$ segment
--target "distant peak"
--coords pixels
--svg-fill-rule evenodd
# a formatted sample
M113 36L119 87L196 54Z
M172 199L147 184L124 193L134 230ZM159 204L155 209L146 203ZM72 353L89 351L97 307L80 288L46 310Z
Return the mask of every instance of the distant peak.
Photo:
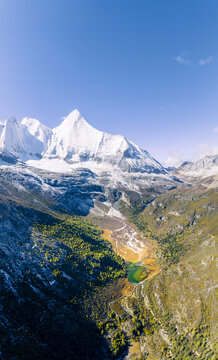
M81 115L78 109L74 109L71 113L72 114L74 114L78 116L82 116Z
M180 166L181 168L185 166L190 164L190 165L194 163L190 161L184 161Z
M21 124L25 125L32 124L34 123L39 125L40 124L39 120L34 118L28 117L24 117L21 122Z
M77 110L79 109L75 109L66 117L65 117L64 121L67 121L65 120L75 122L81 119L82 119L82 117L79 111Z
M6 122L13 123L17 123L16 117L12 116L10 118L6 119Z
M65 129L81 128L88 127L90 126L86 121L84 118L77 109L75 109L66 117L64 117L62 123L56 128L54 129Z

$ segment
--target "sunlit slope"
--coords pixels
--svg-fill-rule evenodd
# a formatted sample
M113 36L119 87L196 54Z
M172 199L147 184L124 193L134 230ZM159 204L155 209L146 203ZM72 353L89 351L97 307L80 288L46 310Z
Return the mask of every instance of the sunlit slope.
M158 359L162 358L171 359L215 359L215 346L217 330L217 270L216 263L217 259L218 223L218 197L217 190L206 191L202 189L192 188L190 189L175 190L161 196L152 203L146 209L138 218L138 223L145 233L153 234L159 244L159 261L163 270L160 274L144 283L142 288L142 292L147 308L151 309L154 318L159 327L153 334L148 336L146 346L148 353L155 353Z

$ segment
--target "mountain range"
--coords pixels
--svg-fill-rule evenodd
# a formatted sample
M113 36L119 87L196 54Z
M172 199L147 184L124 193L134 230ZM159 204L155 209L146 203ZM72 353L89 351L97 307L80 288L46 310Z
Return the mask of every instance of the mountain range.
M218 156L208 156L194 163L186 162L177 169L166 169L146 151L120 135L112 135L94 129L75 109L58 127L51 129L32 118L25 118L19 123L14 119L0 121L0 358L4 360L57 360L61 358L72 360L146 359L151 360L171 359L216 360L216 292L217 191Z
M178 168L178 172L180 175L194 177L200 177L204 178L205 177L214 176L218 174L218 155L214 155L212 156L207 156L193 163L194 162L188 162L188 161L184 163Z
M57 172L69 172L73 169L80 167L84 167L99 173L116 169L126 172L132 173L161 174L167 175L170 171L162 166L160 162L153 158L148 152L121 135L113 135L98 130L92 127L81 115L76 108L66 117L60 125L55 128L51 129L40 123L37 119L26 117L19 123L13 118L0 121L0 160L4 162L14 163L21 161L29 165L47 170L55 170ZM175 170L178 175L184 176L203 177L217 175L218 171L218 156L209 156L194 163L188 162L181 165L179 169L168 169Z
M74 110L65 118L60 125L55 128L51 129L40 123L37 119L26 117L22 119L21 123L18 123L15 118L8 119L0 122L0 164L5 166L12 165L16 166L16 171L21 165L31 169L40 169L61 174L72 174L79 169L86 169L96 175L96 182L101 186L107 186L121 190L134 191L144 195L150 187L150 194L156 195L157 194L189 182L195 181L201 179L205 184L210 177L210 184L216 182L218 173L217 156L211 156L194 163L184 163L179 169L168 169L163 166L146 151L121 135L113 135L98 130L92 127L81 115L78 110Z
M83 164L89 167L97 165L101 165L101 167L110 166L116 166L124 171L131 172L166 173L161 164L157 161L146 151L124 137L120 135L112 135L98 130L89 125L81 115L78 110L74 110L68 115L58 127L51 129L42 124L38 120L31 118L24 118L20 125L15 119L11 119L1 122L0 135L0 148L3 155L8 156L25 161L32 160L47 160L47 167L49 167L49 160L62 160L75 166ZM46 167L46 162L44 161L44 167Z

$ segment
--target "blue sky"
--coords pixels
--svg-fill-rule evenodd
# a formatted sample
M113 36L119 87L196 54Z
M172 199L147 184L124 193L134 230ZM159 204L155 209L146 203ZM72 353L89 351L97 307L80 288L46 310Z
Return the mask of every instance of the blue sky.
M172 164L179 159L194 159L205 154L218 152L218 0L212 0L53 0L0 0L0 119L15 115L19 121L24 116L36 117L45 124L51 127L57 126L63 117L77 107L87 121L97 128L112 133L121 133L147 150L160 161L167 161Z

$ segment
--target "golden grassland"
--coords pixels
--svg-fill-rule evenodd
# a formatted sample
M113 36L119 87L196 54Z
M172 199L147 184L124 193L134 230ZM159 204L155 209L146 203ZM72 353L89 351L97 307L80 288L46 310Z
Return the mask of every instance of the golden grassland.
M160 268L157 262L156 252L157 246L157 241L146 238L146 242L144 242L143 246L140 252L134 250L128 246L128 243L122 242L117 245L116 239L113 236L114 232L108 229L103 229L103 237L107 239L111 243L113 248L116 253L122 257L128 262L137 264L138 263L146 268L147 279L155 275L160 272Z
M140 354L140 346L139 342L133 341L131 341L131 343L129 347L129 350L128 355L126 360L132 359L131 360L137 359L139 354Z

